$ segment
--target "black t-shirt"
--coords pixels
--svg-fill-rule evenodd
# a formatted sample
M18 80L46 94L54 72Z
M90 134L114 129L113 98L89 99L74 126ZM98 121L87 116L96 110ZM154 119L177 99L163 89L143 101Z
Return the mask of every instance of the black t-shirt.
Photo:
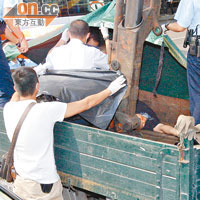
M141 101L137 101L136 110L136 114L140 114L147 118L146 124L145 125L143 129L145 130L149 130L153 131L153 128L157 126L160 122L160 121L154 111L143 102Z

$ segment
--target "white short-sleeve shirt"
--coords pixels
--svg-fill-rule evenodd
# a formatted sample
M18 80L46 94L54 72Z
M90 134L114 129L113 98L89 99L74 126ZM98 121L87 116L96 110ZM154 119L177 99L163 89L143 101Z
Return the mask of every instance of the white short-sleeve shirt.
M199 24L200 26L200 0L181 0L181 2L179 4L177 11L175 15L175 19L176 19L178 24L183 27L195 30L197 25ZM200 31L200 27L199 30ZM200 36L200 32L199 33Z
M55 102L46 102L34 105L28 114L21 128L17 141L15 148L14 155L14 165L16 170L19 175L26 179L30 179L43 184L47 184L54 183L60 179L57 173L54 156L53 143L54 145L53 132L54 124L58 121L63 121L64 117L67 107L67 103ZM5 105L4 110L4 118L7 134L10 140L11 140L16 126L19 120L27 106L35 100L23 100L25 101L14 102L10 102Z
M51 68L49 69L59 70L76 69L80 69L87 70L85 69L93 70L91 69L109 70L108 60L108 56L104 53L98 49L94 47L85 45L81 40L77 39L71 39L71 40L68 44L58 47L54 48L52 52L48 55L46 61Z

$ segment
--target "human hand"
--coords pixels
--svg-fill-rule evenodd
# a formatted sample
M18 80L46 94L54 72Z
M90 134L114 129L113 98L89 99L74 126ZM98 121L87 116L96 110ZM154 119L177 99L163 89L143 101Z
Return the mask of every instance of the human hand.
M118 91L122 88L126 86L126 84L124 83L126 80L124 76L122 75L113 81L111 83L108 87L107 90L108 88L111 92L110 96L117 92Z
M37 74L39 76L45 74L47 70L51 68L51 64L47 62L43 64L40 64L36 67L33 68Z
M18 50L22 53L26 53L28 50L28 44L26 40L25 39L24 37L20 43L20 47L18 47Z
M100 24L100 29L103 36L104 40L109 39L109 37L108 28L105 27L103 23Z

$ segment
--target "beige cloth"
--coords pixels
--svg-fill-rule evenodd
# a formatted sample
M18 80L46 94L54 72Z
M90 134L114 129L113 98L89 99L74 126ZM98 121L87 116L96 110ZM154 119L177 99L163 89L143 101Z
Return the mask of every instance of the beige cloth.
M200 128L197 124L197 126L195 126L195 121L193 117L189 116L180 115L177 120L177 122L174 128L176 128L178 130L179 134L179 136L183 135L185 137L183 138L188 138L188 140L192 140L193 138L197 140L200 144L199 131L200 133Z
M17 176L15 181L14 184L14 193L24 200L63 200L62 191L63 190L62 185L60 180L55 183L54 184L52 188L50 193L44 193L42 192L40 184L36 182L31 180L27 180L21 177L22 176Z

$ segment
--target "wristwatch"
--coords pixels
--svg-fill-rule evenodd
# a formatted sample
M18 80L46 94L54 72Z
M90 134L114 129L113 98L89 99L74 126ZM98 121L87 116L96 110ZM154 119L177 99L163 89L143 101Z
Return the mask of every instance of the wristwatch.
M169 22L165 24L165 27L167 31L170 30L166 27L171 23Z

